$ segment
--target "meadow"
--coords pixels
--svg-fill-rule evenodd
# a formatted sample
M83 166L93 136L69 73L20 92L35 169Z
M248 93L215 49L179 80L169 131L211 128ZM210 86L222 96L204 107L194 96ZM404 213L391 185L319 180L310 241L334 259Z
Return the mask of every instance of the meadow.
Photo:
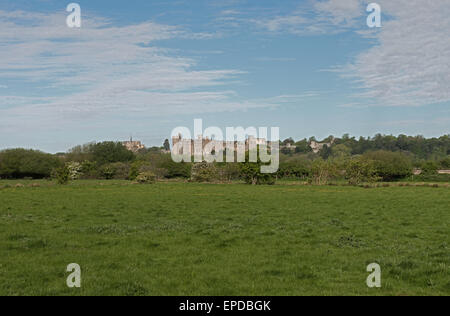
M48 182L0 181L0 295L323 295L450 295L450 189L446 187L390 187L368 188L344 186L315 186L280 184L273 186L252 186L240 184L159 183L148 185L139 185L124 181L77 181L63 187ZM380 264L382 271L382 288L368 288L366 266L374 262ZM77 262L82 268L82 288L68 288L66 266Z

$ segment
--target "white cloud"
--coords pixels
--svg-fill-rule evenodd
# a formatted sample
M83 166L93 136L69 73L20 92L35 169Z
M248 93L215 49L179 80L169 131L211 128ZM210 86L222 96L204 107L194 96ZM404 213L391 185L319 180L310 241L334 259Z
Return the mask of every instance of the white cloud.
M354 79L363 92L358 96L373 100L374 104L393 106L417 106L450 101L450 44L448 32L450 28L450 2L446 0L436 0L426 3L420 0L399 0L395 1L379 0L383 12L388 14L393 18L384 21L381 29L377 31L366 31L361 34L373 36L378 43L370 49L360 54L352 64L342 69L345 75Z
M256 19L252 19L252 22L259 27L265 29L270 32L286 32L298 35L307 35L332 34L342 32L351 29L362 22L360 19L365 10L367 4L370 0L328 0L324 1L319 1L309 2L309 7L303 6L287 15L281 15L272 17Z
M330 70L342 73L343 77L354 79L354 87L359 88L361 92L353 96L356 100L344 106L360 107L377 105L394 106L417 106L450 101L450 42L448 33L450 29L450 0L435 0L428 2L421 0L379 0L375 1L363 0L326 0L315 1L309 10L298 10L289 15L255 20L255 24L271 32L286 32L299 35L333 34L346 31L353 31L363 36L374 40L374 46L358 55L350 65L336 67ZM366 8L369 2L377 2L381 7L383 15L382 29L369 29L366 24L367 13Z
M176 38L206 38L209 34L193 34L175 27L148 22L120 27L112 26L108 20L91 16L83 16L82 29L70 29L65 25L65 14L44 14L19 11L11 12L0 11L0 79L12 79L29 85L36 89L45 90L45 96L34 96L26 91L14 92L6 90L0 97L0 128L26 122L31 126L45 127L45 124L65 124L70 121L98 116L125 115L132 113L154 116L240 110L258 107L270 107L275 105L269 102L237 101L236 94L223 87L244 72L235 69L195 70L196 61L155 45L155 41Z

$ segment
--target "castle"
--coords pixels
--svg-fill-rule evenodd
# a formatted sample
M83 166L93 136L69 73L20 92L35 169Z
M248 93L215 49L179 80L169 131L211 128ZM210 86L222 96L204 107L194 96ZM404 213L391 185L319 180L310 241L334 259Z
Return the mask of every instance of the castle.
M130 137L130 139L131 140L122 142L122 143L126 149L135 153L142 149L146 148L145 147L140 141L133 141L132 137Z
M248 152L251 146L266 145L270 147L270 142L268 143L266 139L260 138L256 138L250 135L244 142L240 141L227 141L213 140L207 137L202 139L202 136L198 136L196 140L190 139L183 139L181 135L172 137L173 149L178 148L176 154L183 154L183 148L189 148L190 154L195 155L202 155L207 145L210 148L218 148L222 147L224 151L227 148L234 148L235 152L240 148L244 147L246 152ZM176 145L181 143L181 145L176 146ZM194 145L199 144L196 146Z

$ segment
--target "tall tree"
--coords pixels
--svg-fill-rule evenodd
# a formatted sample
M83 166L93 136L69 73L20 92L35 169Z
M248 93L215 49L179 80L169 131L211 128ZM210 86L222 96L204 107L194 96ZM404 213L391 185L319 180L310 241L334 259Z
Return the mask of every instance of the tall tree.
M168 139L167 138L164 142L163 146L166 151L170 151L170 143Z

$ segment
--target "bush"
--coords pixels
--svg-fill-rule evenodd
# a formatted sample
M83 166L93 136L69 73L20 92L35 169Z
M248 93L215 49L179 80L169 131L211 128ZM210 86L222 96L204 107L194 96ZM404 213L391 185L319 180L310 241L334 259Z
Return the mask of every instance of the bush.
M126 163L118 162L117 163L113 163L108 165L108 167L112 169L114 172L113 178L115 179L122 180L128 180L129 178L130 168L131 170L130 164Z
M437 174L439 169L439 165L435 162L431 161L426 161L428 162L423 163L421 167L422 173L424 175L433 175Z
M192 164L190 163L177 163L172 160L169 155L168 160L166 157L166 161L160 163L158 167L167 170L167 174L166 177L170 179L173 178L184 178L188 179L191 178L191 172Z
M329 181L337 177L339 174L337 166L330 160L324 160L320 158L315 160L312 164L311 169L311 175L310 182L317 185L324 185L329 183Z
M103 166L100 171L101 174L104 179L110 180L114 178L115 174L115 169L109 164L104 166Z
M22 149L8 149L0 152L0 177L5 178L30 178L41 179L50 177L52 170L62 166L63 162L57 157L53 155L44 153L39 151Z
M247 184L256 185L274 185L276 182L276 176L273 174L264 174L260 172L262 166L261 162L254 163L248 161L240 164L241 176Z
M218 166L220 178L223 181L228 181L237 180L241 179L241 175L240 168L238 163L220 163L216 165Z
M66 165L69 171L69 176L70 180L75 180L79 179L82 173L81 174L82 167L80 163L78 162L70 162L66 164Z
M96 179L100 177L100 174L99 169L97 165L97 163L90 161L85 161L81 163L81 173L80 178L87 179Z
M374 161L377 174L383 181L392 181L402 179L412 175L412 171L413 167L411 161L406 155L399 152L379 151L375 151L364 154L363 158Z
M441 160L440 163L441 168L448 169L450 169L450 156L447 156L447 157Z
M377 172L374 161L361 158L356 158L351 160L350 160L346 168L346 172L345 174L346 178L350 184L355 185L366 182L372 183L377 181L381 179L377 176Z
M125 180L129 179L130 168L130 164L124 163L119 162L117 163L112 163L104 165L100 168L100 175L102 178L110 180L110 179ZM134 177L133 181L136 178Z
M308 160L304 159L300 160L294 160L280 163L280 168L278 174L279 176L285 178L294 178L305 179L309 177L311 168L310 166L311 164Z
M70 179L70 171L68 167L66 166L65 166L55 169L54 173L54 177L55 177L58 184L63 185L68 184L68 183Z
M136 180L138 183L145 184L155 183L156 179L155 173L154 175L152 172L141 172L136 178Z
M219 180L219 174L218 169L213 163L209 163L203 162L201 163L196 163L192 165L191 174L191 181L200 182L212 182L218 180Z

